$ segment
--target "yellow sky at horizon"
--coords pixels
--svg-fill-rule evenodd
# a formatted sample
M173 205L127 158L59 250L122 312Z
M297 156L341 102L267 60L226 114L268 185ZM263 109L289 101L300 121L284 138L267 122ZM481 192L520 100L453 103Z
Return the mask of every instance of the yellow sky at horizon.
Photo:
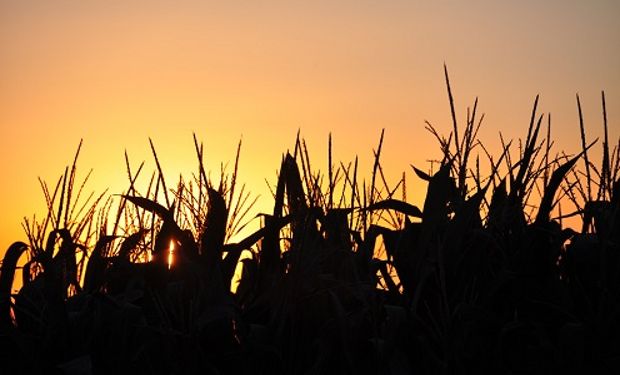
M574 94L580 92L590 139L601 134L600 90L606 90L611 140L617 140L620 103L620 27L617 21L620 5L612 1L553 1L498 5L493 1L390 2L360 1L275 2L129 1L0 1L0 172L4 180L0 187L0 249L23 237L20 226L22 217L43 212L44 202L37 180L38 175L52 184L71 160L81 137L85 140L79 165L81 176L94 167L90 188L100 193L105 186L119 194L127 185L122 152L127 149L134 165L146 159L148 173L154 168L147 139L152 137L169 178L196 167L191 132L205 142L208 165L217 173L220 162L232 162L237 142L242 136L241 178L269 205L264 179L274 180L281 154L293 145L298 128L306 138L317 163L325 163L328 133L332 132L337 160L349 161L357 154L363 158L362 170L370 171L372 153L382 128L387 129L383 159L393 180L406 170L410 183L417 184L408 164L426 167L425 160L439 155L433 138L423 129L426 118L447 134L451 123L443 76L443 62L448 63L460 120L477 95L486 119L479 137L497 151L497 135L500 130L509 138L524 136L534 96L541 93L540 111L552 113L557 147L573 153L579 149L578 120Z

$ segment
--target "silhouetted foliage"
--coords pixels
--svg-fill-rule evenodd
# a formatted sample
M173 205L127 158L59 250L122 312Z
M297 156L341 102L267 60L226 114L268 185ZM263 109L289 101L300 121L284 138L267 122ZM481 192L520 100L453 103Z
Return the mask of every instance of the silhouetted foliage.
M390 189L381 168L382 132L369 185L358 178L357 164L333 166L330 135L328 177L311 169L306 143L298 137L293 152L284 155L273 194L274 212L262 214L262 227L235 243L244 216L252 205L244 188L235 190L239 152L231 178L222 172L217 186L205 173L202 146L194 139L199 166L193 180L180 180L176 189L168 189L152 142L157 169L144 196L133 187L143 165L133 173L126 158L130 187L121 197L115 221L109 223L112 201L93 197L76 209L84 184L75 195L75 161L59 180L53 192L42 182L49 213L44 221L25 221L29 245L17 241L6 253L0 272L0 364L2 372L88 374L127 373L287 374L328 373L372 374L571 373L579 372L616 373L620 368L620 163L617 148L610 151L604 107L603 167L597 169L589 162L583 123L581 129L583 150L576 156L550 156L551 141L538 139L544 115L537 116L537 96L525 141L515 161L505 141L501 157L495 161L476 137L482 118L476 119L477 98L460 136L447 71L446 76L454 130L444 139L429 122L428 128L440 143L442 158L437 172L412 168L427 191L422 210L396 196L399 186L405 192L404 179ZM561 202L569 199L576 204L584 226L580 233L562 226ZM20 255L27 251L20 292L11 296L11 286ZM489 158L490 174L482 178L477 155L475 170L470 165L475 149L482 149ZM585 158L588 176L585 187L573 167ZM540 200L535 215L529 208L537 190ZM240 280L235 281L235 269L241 265ZM592 184L600 190L593 199Z

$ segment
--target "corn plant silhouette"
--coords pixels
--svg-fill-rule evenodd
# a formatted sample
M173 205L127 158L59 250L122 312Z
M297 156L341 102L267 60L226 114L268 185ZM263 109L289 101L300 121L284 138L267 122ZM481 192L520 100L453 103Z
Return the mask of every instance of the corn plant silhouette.
M312 169L307 145L298 133L293 150L284 154L272 192L273 211L261 214L261 227L235 243L254 202L244 187L237 187L241 143L231 175L222 170L217 182L208 177L203 160L203 147L194 136L198 172L169 190L154 144L150 144L157 167L144 194L134 188L144 164L133 170L126 154L129 188L114 199L103 195L82 197L86 180L76 189L76 165L80 149L53 189L41 182L48 209L44 220L24 220L28 243L16 242L7 250L0 271L0 365L4 371L36 373L147 373L280 374L322 373L389 374L412 373L569 373L588 370L613 373L620 368L620 244L620 146L610 147L604 93L602 97L604 134L602 165L594 166L589 155L595 142L587 143L582 115L580 129L582 148L577 155L552 154L551 119L547 116L546 139L541 139L545 116L538 113L536 96L526 136L515 155L501 136L502 152L496 159L476 137L482 121L476 98L463 127L458 124L447 68L445 76L453 123L451 133L444 138L430 122L426 127L438 141L441 154L436 173L412 166L416 178L428 186L422 209L406 201L406 177L391 186L386 180L381 162L384 132L380 137L369 180L361 179L357 162L334 164L329 136L327 173ZM12 296L11 287L21 254L27 254L20 291ZM562 226L564 218L579 215L583 221L580 233ZM576 206L574 213L561 213L566 201ZM481 171L481 157L489 165L486 176ZM235 272L241 266L239 282L235 285ZM583 161L585 175L576 168Z

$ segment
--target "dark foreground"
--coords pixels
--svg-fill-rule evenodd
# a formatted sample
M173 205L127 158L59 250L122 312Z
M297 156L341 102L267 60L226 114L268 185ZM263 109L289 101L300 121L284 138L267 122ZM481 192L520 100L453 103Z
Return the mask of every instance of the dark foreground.
M156 203L157 189L166 187L161 175L143 199L132 186L121 201L121 212L126 212L125 225L111 224L93 212L78 216L69 207L74 174L65 174L59 204L55 192L47 221L28 227L30 244L16 243L7 251L0 274L0 373L109 374L113 373L194 374L521 374L620 373L620 181L616 162L608 160L592 193L589 179L587 190L565 180L576 163L587 155L552 160L536 140L540 125L533 118L524 147L511 165L506 152L493 163L490 177L482 179L467 168L467 155L473 147L473 116L460 147L443 144L443 166L432 176L416 169L417 182L429 186L422 210L395 198L396 193L381 183L380 148L370 184L359 184L355 167L329 168L326 189L317 174L311 174L302 143L283 160L274 194L274 206L257 232L236 243L227 239L242 211L235 203L234 179L215 186L206 178L202 165L195 185L181 184L168 203ZM576 197L581 190L586 198L579 213L584 227L577 234L550 217L559 197ZM28 252L21 290L13 297L10 292L18 257ZM242 252L252 255L242 260L243 270L236 293L229 291ZM536 186L542 197L532 215L526 203ZM95 233L91 243L82 241L84 234ZM500 174L500 163L509 167ZM196 146L200 160L203 148Z

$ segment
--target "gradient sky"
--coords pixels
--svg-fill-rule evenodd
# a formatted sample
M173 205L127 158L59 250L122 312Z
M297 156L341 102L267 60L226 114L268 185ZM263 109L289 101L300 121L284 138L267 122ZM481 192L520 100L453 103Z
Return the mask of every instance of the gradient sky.
M576 92L581 94L589 137L599 136L601 124L600 91L605 89L612 140L618 137L620 109L620 2L616 1L332 1L95 1L0 1L0 174L4 182L0 184L0 249L6 248L13 240L25 239L20 226L23 216L45 212L37 176L53 183L71 160L80 138L84 138L79 177L94 167L90 190L121 193L127 185L122 152L127 149L134 166L146 159L149 172L153 167L147 137L153 138L169 178L195 167L192 132L205 142L207 165L217 172L220 163L232 160L238 139L243 138L240 179L263 197L259 209L270 203L264 179L274 180L281 154L292 146L298 128L306 138L317 165L325 160L328 133L332 131L336 159L350 160L358 153L366 170L371 170L370 159L382 128L386 129L384 164L393 180L407 170L415 204L424 187L410 175L410 162L427 169L426 159L438 157L438 148L423 126L426 118L447 134L452 126L443 76L443 62L448 63L459 119L464 120L466 107L478 96L486 117L480 137L493 150L498 150L497 135L500 130L510 139L525 135L534 96L541 93L540 110L552 113L556 145L570 153L579 150Z

